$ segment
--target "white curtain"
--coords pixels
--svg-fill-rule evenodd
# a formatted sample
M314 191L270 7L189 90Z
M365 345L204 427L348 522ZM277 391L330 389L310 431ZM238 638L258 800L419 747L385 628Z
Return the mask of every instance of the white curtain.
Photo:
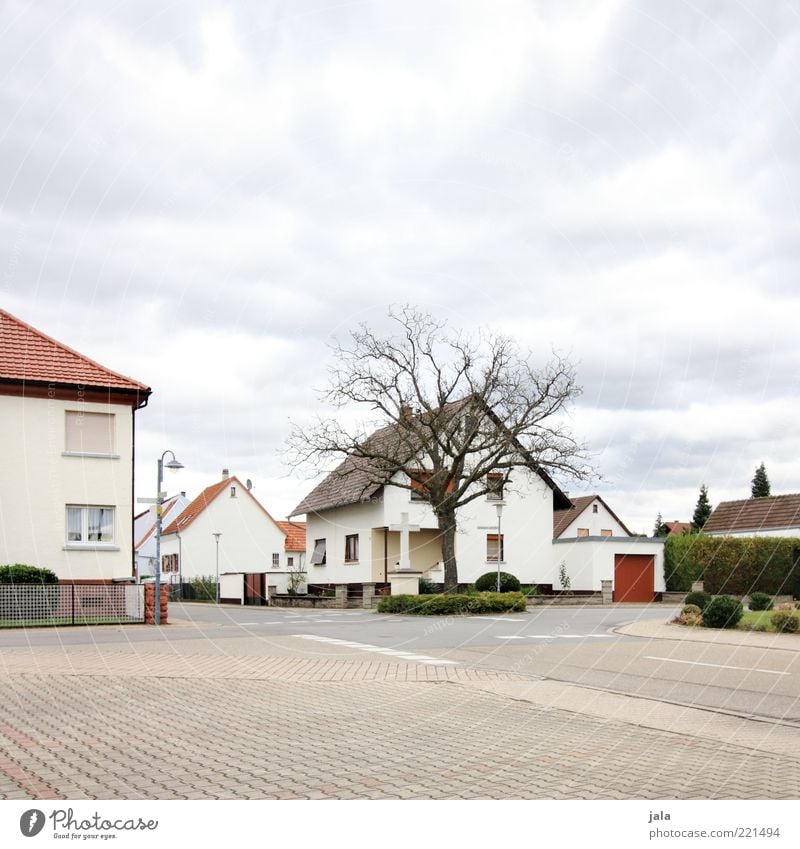
M82 541L82 509L74 507L67 507L67 538L69 542Z

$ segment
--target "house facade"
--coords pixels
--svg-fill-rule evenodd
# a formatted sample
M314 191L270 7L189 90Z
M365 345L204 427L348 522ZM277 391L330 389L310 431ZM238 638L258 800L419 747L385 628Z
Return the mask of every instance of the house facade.
M257 579L259 595L265 596L267 585L287 586L289 575L294 571L302 571L304 564L305 527L300 523L276 522L248 488L225 469L220 480L206 488L173 520L167 523L161 533L162 581L177 583L179 575L185 583L200 577L216 576L218 556L219 575L230 574L268 576Z
M712 535L800 537L800 494L787 494L722 502L714 510L703 527L703 533Z
M156 508L154 504L147 510L134 517L134 539L136 574L137 578L144 578L154 576L156 569ZM184 491L165 500L162 506L162 527L165 527L180 516L190 502Z
M458 508L455 546L459 583L473 583L480 575L498 568L514 574L521 582L559 589L562 563L571 578L571 590L600 591L605 580L614 582L616 600L652 602L655 593L665 590L663 571L663 540L634 537L598 495L571 501L544 472L534 467L516 467L503 489L480 496ZM410 569L438 584L444 581L440 534L434 513L413 482L400 471L380 483L380 475L349 457L306 496L290 515L305 515L308 584L386 583L401 564L401 538L408 533ZM370 438L387 439L382 430ZM555 540L554 528L562 535Z
M107 582L132 579L134 572L133 531L133 466L136 411L145 405L152 391L148 386L104 367L0 309L0 467L0 563L20 563L52 569L62 581L86 581Z

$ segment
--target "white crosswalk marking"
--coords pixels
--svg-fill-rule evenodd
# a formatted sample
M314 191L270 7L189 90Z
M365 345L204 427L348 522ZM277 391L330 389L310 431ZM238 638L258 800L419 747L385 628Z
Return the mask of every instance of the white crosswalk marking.
M334 638L309 634L296 634L292 636L302 639L320 642L343 648L351 648L367 652L375 653L397 657L399 659L430 665L460 665L458 661L447 660L424 655L419 655L392 649L388 649L368 644L350 642Z

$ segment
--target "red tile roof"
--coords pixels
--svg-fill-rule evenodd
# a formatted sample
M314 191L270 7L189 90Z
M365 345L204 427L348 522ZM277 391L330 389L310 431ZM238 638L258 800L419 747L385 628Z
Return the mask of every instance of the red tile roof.
M782 495L723 502L718 505L709 518L703 528L703 532L718 533L756 531L800 528L800 494Z
M205 488L185 509L178 518L169 524L163 531L163 535L184 531L225 488L236 483L241 485L236 478L224 478Z
M574 507L565 510L553 511L553 536L557 539L569 526L575 520L596 500L603 504L606 509L628 535L632 536L631 532L602 498L598 495L591 495L571 498Z
M276 523L286 535L285 550L295 552L304 552L306 549L306 522L301 522L279 521Z
M0 380L39 383L50 383L125 390L149 394L151 390L146 385L111 370L57 341L0 308Z
M664 526L668 529L668 536L681 535L691 531L692 527L691 522L684 522L675 520L677 521L663 522Z
M178 502L178 496L173 496L172 498L162 504L162 525L168 514L171 512ZM155 531L157 522L153 522L139 541L134 547L137 551L152 535ZM133 518L138 518L149 511L143 511L143 513Z

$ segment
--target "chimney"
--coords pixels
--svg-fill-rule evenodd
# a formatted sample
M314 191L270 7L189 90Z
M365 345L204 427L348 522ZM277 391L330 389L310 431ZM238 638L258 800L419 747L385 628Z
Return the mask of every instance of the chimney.
M409 405L405 404L401 404L400 409L400 416L401 420L406 422L410 421L413 417L413 410Z
M222 479L225 480L229 478L230 476L229 469L227 468L223 468L222 471Z

